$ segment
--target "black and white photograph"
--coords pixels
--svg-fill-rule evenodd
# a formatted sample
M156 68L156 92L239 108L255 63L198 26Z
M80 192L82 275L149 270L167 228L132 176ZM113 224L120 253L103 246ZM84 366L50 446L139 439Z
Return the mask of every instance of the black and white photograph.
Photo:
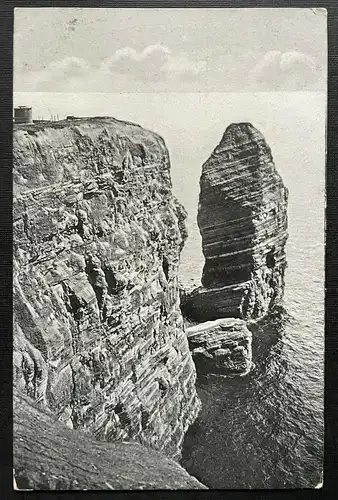
M13 490L232 490L322 488L324 444L324 357L326 108L327 94L327 11L323 8L19 8L14 11L13 133Z

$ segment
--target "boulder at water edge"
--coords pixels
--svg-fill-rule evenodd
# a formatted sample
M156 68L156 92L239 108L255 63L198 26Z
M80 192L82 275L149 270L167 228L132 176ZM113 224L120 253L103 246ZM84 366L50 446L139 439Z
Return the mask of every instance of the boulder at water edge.
M251 346L252 336L243 320L231 318L205 322L186 329L190 348L196 367L198 375L206 375L210 373L228 375L242 375L246 373L250 370L252 362L252 355Z

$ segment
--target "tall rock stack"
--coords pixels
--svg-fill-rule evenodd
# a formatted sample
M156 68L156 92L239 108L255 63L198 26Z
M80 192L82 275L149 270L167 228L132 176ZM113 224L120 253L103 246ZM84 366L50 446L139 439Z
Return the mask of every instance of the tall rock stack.
M282 298L284 287L284 276L286 265L285 246L287 239L287 211L288 191L275 167L270 149L261 133L249 123L230 124L226 130L221 141L203 167L200 182L200 193L198 215L198 223L202 238L203 251L205 259L201 286L184 299L183 308L186 314L197 321L211 320L224 317L237 317L249 320L261 318Z
M170 457L178 457L185 432L197 415L200 406L195 387L196 374L185 333L179 304L178 281L179 255L186 236L184 223L185 212L172 195L168 152L161 137L137 125L108 118L92 118L40 124L15 126L13 148L14 164L14 380L16 388L42 403L71 428L88 429L96 438L110 441L134 439L163 451Z

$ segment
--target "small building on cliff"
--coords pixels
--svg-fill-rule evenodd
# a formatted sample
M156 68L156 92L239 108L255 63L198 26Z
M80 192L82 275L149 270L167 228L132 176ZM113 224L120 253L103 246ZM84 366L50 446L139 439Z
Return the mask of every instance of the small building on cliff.
M14 123L33 123L32 114L32 107L23 106L19 106L19 107L14 108Z

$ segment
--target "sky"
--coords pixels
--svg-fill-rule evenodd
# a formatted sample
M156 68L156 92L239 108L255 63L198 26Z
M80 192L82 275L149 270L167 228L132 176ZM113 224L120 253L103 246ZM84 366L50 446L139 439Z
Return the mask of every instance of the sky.
M22 92L214 92L301 91L305 90L326 91L327 56L326 33L326 9L225 9L92 9L70 8L16 8L14 33L14 91Z

